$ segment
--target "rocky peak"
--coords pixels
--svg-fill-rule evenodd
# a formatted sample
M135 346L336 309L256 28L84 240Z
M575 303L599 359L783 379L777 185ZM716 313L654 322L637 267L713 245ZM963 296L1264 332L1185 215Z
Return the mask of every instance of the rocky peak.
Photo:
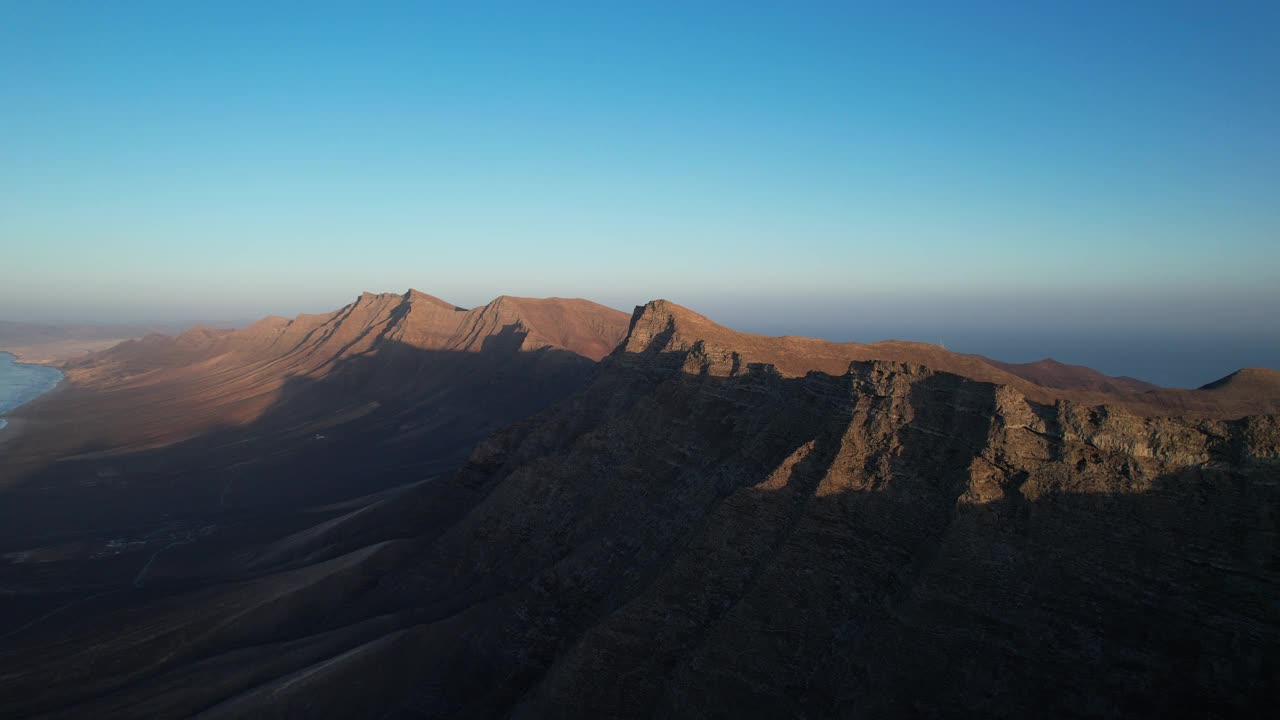
M465 309L448 302L440 298L418 290L411 288L402 296L405 300L411 303L423 303L437 306L448 310L461 311L465 311Z

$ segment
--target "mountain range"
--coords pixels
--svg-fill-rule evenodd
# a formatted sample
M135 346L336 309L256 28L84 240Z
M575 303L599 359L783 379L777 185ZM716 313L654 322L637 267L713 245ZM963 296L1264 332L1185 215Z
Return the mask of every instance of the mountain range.
M0 451L0 713L6 716L717 717L1255 715L1280 698L1280 503L1280 372L1247 368L1198 390L1173 390L1047 360L1018 366L916 342L848 343L738 333L675 303L654 300L626 314L585 300L502 298L469 311L415 290L364 296L332 314L266 319L240 330L196 328L175 336L149 335L67 362L65 385L15 412Z

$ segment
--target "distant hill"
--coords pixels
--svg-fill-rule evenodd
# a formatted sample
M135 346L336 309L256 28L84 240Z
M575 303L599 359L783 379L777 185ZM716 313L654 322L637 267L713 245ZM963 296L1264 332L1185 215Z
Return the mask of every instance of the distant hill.
M1159 389L1158 385L1127 376L1109 376L1084 366L1064 364L1050 358L1028 363L1007 363L987 358L982 358L987 362L1022 378L1046 387L1069 390L1082 390L1109 393L1139 393Z

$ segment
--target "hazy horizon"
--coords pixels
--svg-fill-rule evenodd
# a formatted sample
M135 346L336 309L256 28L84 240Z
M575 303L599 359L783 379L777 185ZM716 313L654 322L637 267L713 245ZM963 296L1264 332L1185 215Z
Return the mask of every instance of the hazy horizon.
M624 310L653 298L667 297L739 330L867 341L895 337L1021 362L1046 356L1171 385L1200 385L1245 365L1280 366L1280 60L1276 4L976 4L961 15L928 7L814 5L803 10L713 3L668 9L488 4L449 8L386 3L377 7L137 4L105 6L40 3L0 7L0 193L0 318L29 322L244 323L263 315L330 311L363 290L401 292L412 286L469 307L501 295L584 297Z
M771 335L802 335L842 342L869 342L892 339L941 344L953 351L985 355L1006 362L1028 362L1049 358L1070 364L1086 365L1110 375L1127 375L1168 387L1199 387L1245 367L1280 367L1280 318L1256 297L1241 296L1230 314L1217 314L1185 297L1177 309L1198 324L1195 334L1161 324L1143 326L1139 319L1151 310L1152 299L1124 296L1066 306L1053 297L981 298L961 305L926 296L914 297L910 306L887 307L897 301L881 297L841 298L802 297L788 300L730 295L689 298L676 295L664 298L687 306L732 329ZM242 327L266 316L329 313L353 301L359 292L349 292L308 303L297 302L245 310L191 308L171 315L134 317L128 322L171 334L193 325ZM531 295L527 293L480 292L442 293L419 284L411 287L468 308L483 305L501 294ZM1054 315L1057 327L1026 328L1002 324L1003 315L1033 310ZM120 316L109 314L100 319L84 315L44 315L41 319L0 316L0 321L45 322L50 324L103 323L120 321ZM655 297L629 300L610 295L584 298L627 312ZM405 292L386 288L374 288L372 292Z

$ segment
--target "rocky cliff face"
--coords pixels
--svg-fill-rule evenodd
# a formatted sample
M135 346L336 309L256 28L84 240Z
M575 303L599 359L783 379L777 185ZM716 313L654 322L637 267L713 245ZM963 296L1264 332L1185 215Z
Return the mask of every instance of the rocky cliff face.
M411 706L428 713L473 710L535 717L996 715L1117 716L1199 711L1211 716L1259 712L1276 696L1280 626L1276 545L1280 429L1274 416L1211 420L1142 417L1122 409L1030 401L1015 389L895 361L854 361L840 374L811 373L789 377L743 352L689 335L678 312L650 306L637 317L625 346L587 390L538 419L489 440L455 481L485 496L463 520L433 544L427 561L401 577L421 605L468 607L470 639L421 650L444 676L411 684ZM425 640L439 630L440 619L417 628Z
M136 702L227 717L328 712L444 717L802 717L995 716L999 717L1246 716L1267 712L1280 692L1280 544L1280 418L1225 409L1215 417L1160 417L1146 404L1099 406L1016 382L998 383L897 358L847 356L898 351L742 336L666 302L638 309L625 342L576 395L481 442L459 474L428 483L349 522L348 540L396 518L416 533L393 546L371 544L341 557L361 568L365 552L378 563L326 604L322 619L283 629L241 630L240 647L275 645L292 653L226 670L227 644L206 649L202 667L217 667L197 700L177 689L185 660L168 656L145 671L148 683L116 686L72 709L84 712ZM1189 396L1199 409L1225 407Z

